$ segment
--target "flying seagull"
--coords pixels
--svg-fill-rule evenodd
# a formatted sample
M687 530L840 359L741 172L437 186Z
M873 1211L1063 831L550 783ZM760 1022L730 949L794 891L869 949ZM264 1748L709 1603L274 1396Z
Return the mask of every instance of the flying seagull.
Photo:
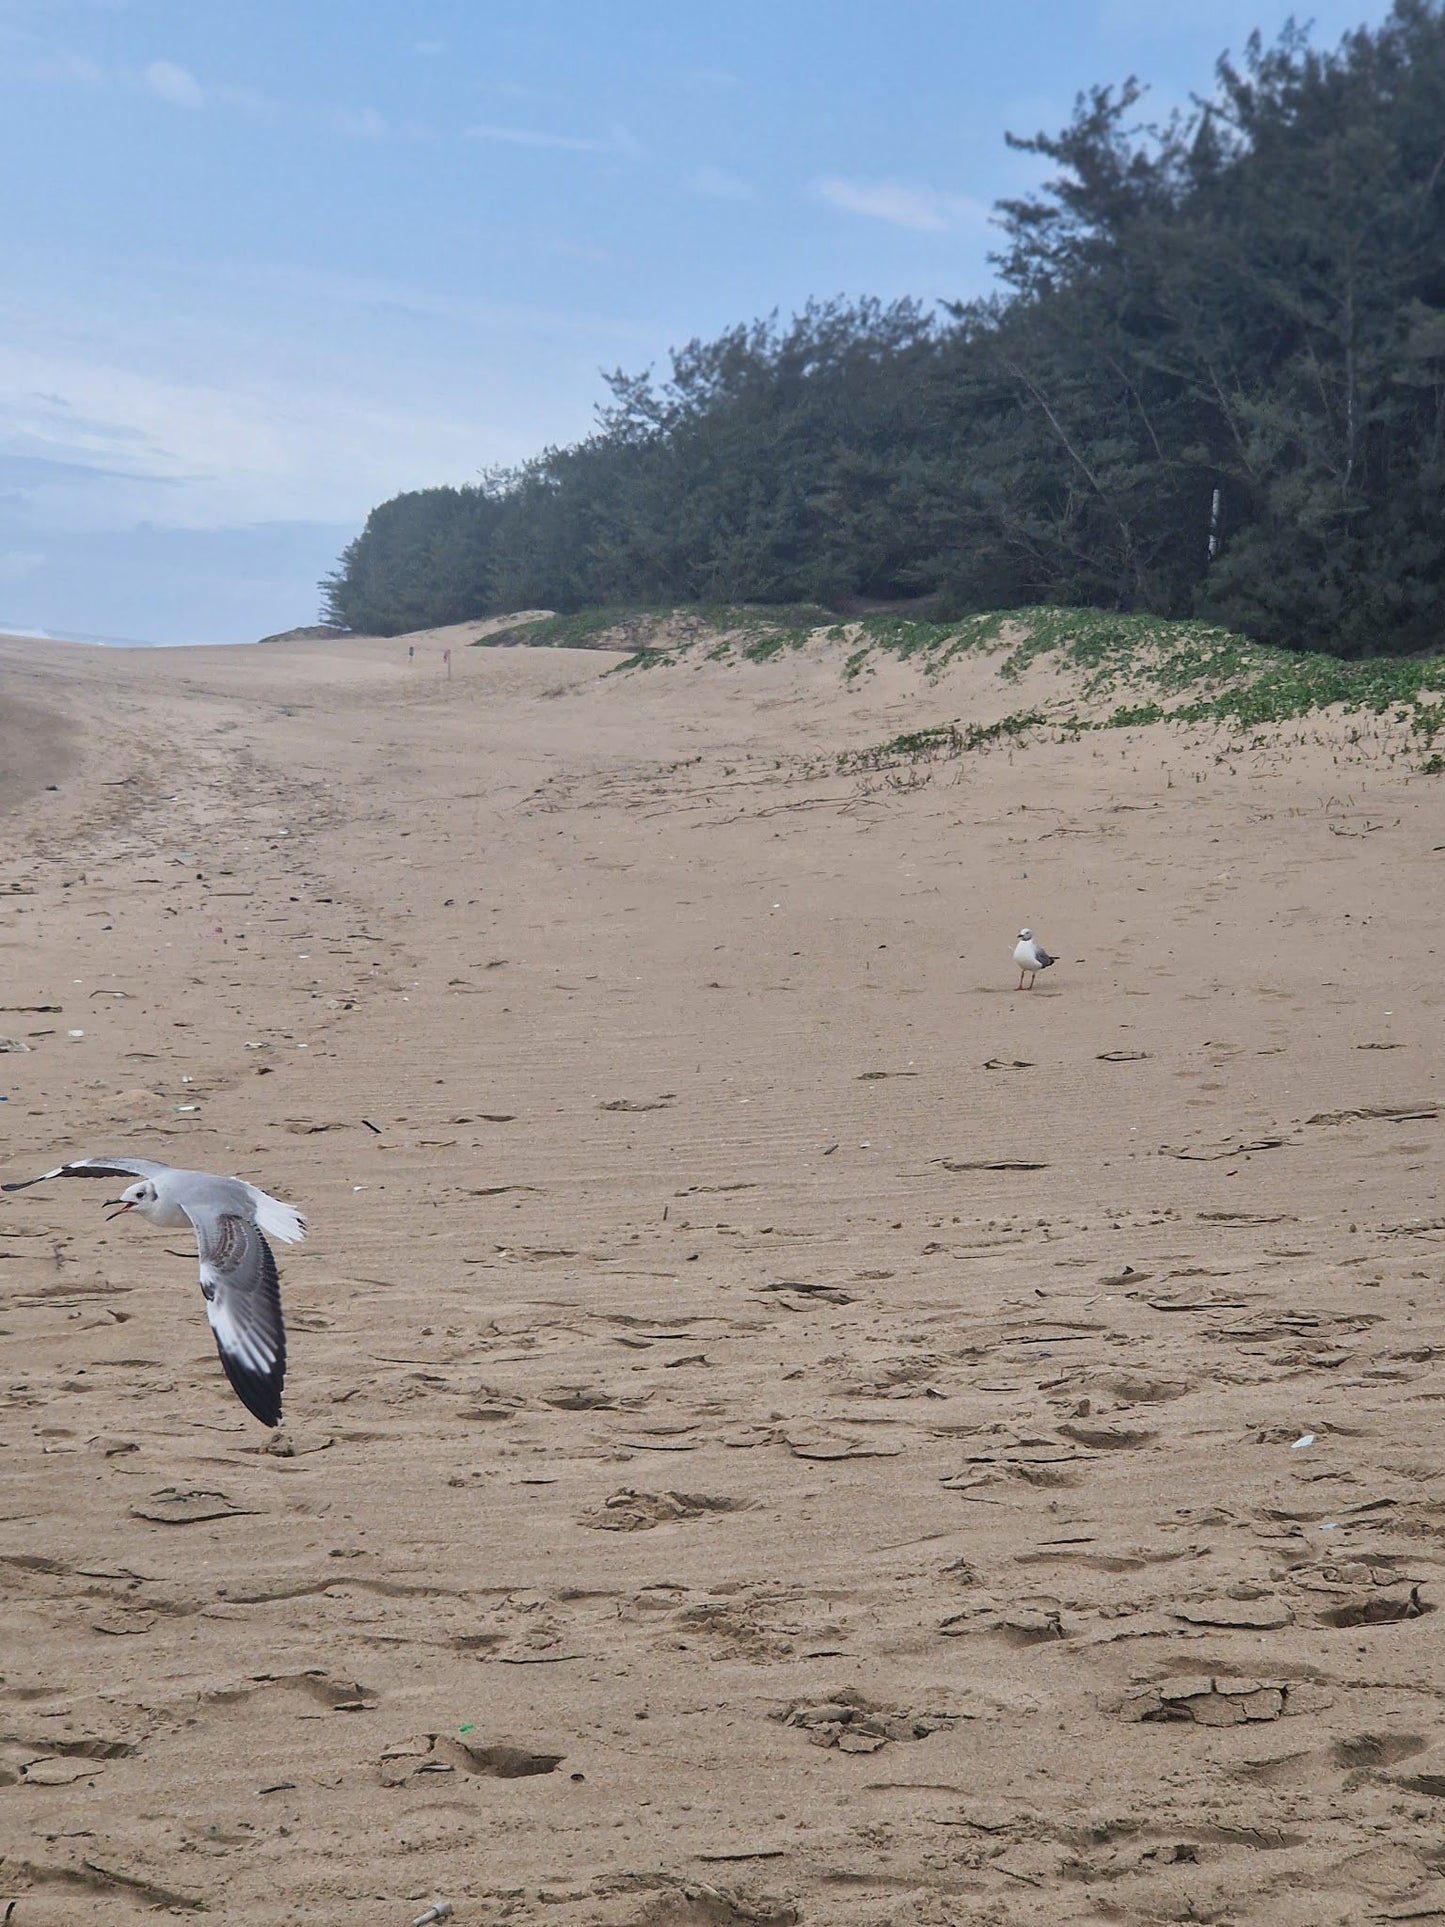
M1052 966L1056 960L1039 945L1027 927L1019 932L1019 940L1013 953L1013 960L1020 970L1020 980L1017 989L1033 988L1037 973ZM1028 985L1024 985L1025 974L1029 979Z
M99 1157L71 1161L32 1180L0 1186L8 1193L59 1177L130 1177L139 1179L106 1204L119 1206L116 1217L134 1208L153 1224L169 1227L189 1223L197 1235L200 1285L223 1368L242 1404L266 1426L279 1425L286 1364L286 1344L276 1263L264 1233L287 1243L305 1238L306 1223L295 1209L242 1180L199 1171L178 1169L147 1158Z

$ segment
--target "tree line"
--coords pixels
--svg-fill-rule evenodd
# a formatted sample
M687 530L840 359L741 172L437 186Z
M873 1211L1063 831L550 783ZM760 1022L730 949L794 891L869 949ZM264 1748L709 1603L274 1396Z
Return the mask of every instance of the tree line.
M1145 122L1138 83L1089 90L1064 131L1010 142L1052 164L1046 187L1000 206L999 292L975 302L816 302L790 321L758 320L673 352L667 376L614 374L593 435L469 486L404 493L376 508L323 587L328 618L359 631L392 633L525 607L887 601L931 596L940 615L1045 603L1207 618L1266 641L1357 657L1439 646L1445 573L1445 13L1440 0L1397 0L1387 20L1321 52L1297 29L1218 64L1213 91L1161 125Z

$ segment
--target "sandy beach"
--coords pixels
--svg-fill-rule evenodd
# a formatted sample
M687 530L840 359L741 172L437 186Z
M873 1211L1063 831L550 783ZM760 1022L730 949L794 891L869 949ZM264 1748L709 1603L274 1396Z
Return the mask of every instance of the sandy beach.
M283 1430L272 1436L229 1393L206 1325L189 1237L101 1216L107 1184L58 1183L0 1199L0 1912L17 1927L207 1916L252 1927L391 1927L444 1897L459 1927L1050 1927L1083 1922L1353 1923L1445 1919L1442 1388L1440 1137L1445 794L1379 727L1326 716L1248 742L1208 726L1035 738L915 771L840 772L836 758L927 723L998 716L1027 698L970 658L932 685L901 664L845 683L838 653L616 673L606 652L466 648L476 631L131 652L0 638L0 1018L4 1180L110 1151L244 1175L307 1213L309 1241L279 1251L292 1354ZM1009 955L1026 924L1060 960L1023 994Z

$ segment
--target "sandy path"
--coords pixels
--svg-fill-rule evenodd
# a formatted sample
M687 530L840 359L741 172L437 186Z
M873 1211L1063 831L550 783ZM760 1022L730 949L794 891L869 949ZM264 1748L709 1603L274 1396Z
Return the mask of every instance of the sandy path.
M915 788L801 767L921 722L1015 706L976 664L927 691L900 672L848 689L811 661L611 675L595 653L459 651L448 684L435 637L402 643L123 653L0 641L0 694L65 719L71 762L6 815L0 1028L32 1049L0 1057L8 1176L59 1153L127 1149L244 1173L307 1209L314 1236L282 1259L293 1353L284 1437L270 1447L220 1379L183 1238L100 1218L98 1188L59 1185L0 1205L0 1899L19 1896L14 1927L146 1919L172 1908L246 1923L402 1921L445 1894L459 1921L684 1927L721 1923L1345 1922L1442 1916L1439 1405L1441 788L1334 726L1249 750L1160 730L993 751ZM1024 921L1063 961L1019 996L1007 956Z

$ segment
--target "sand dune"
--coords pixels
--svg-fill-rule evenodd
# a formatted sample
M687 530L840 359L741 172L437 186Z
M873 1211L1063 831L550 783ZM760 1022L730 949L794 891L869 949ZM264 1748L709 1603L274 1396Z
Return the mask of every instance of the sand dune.
M280 1254L292 1342L286 1427L274 1441L229 1395L205 1324L188 1238L102 1219L92 1187L51 1185L0 1204L0 1892L23 1927L201 1913L245 1924L408 1921L440 1895L459 1921L614 1927L1368 1921L1443 1917L1439 1466L1442 789L1329 719L1248 745L1214 730L1150 730L1012 745L924 770L839 774L835 755L950 716L989 719L1020 701L971 659L928 687L901 666L845 686L836 656L614 673L601 653L468 649L444 635L234 650L119 652L0 640L1 742L32 746L6 786L0 1032L7 1179L69 1154L127 1151L244 1175L308 1211L311 1240ZM1026 923L1061 961L1022 995L1009 956Z

